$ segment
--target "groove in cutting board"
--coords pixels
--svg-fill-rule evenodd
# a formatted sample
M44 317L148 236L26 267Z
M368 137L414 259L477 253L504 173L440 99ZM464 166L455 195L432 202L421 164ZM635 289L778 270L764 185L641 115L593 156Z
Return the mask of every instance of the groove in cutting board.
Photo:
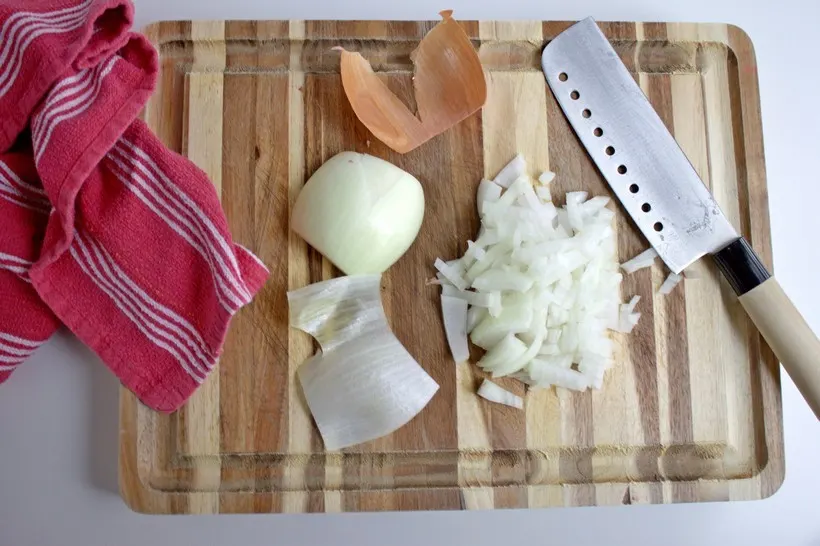
M642 322L631 336L614 335L616 364L600 392L527 392L525 412L493 405L473 395L484 374L471 364L452 364L441 324L437 289L426 285L435 257L455 258L478 229L474 191L481 176L492 176L516 151L525 154L535 175L546 168L557 172L554 191L582 190L611 195L569 126L539 72L539 50L569 22L463 22L485 66L489 92L486 109L403 157L386 148L357 121L342 91L333 44L364 52L389 87L413 107L409 54L435 22L289 21L180 22L154 24L147 32L161 52L161 74L157 91L145 110L145 119L167 145L198 162L218 185L234 236L271 267L271 278L252 304L235 317L218 370L185 408L172 416L153 413L122 390L120 469L122 496L137 510L156 513L317 512L565 506L675 502L762 498L776 490L784 476L778 366L709 262L695 264L701 278L687 281L667 298L653 295L666 274L660 264L625 278L623 296L641 295ZM304 180L324 161L342 149L370 153L408 170L423 183L427 205L424 227L412 249L383 277L383 301L392 329L442 388L421 414L393 435L337 452L325 452L298 385L296 369L316 348L311 338L288 327L285 291L340 274L333 266L288 230L289 211ZM609 23L601 26L728 215L771 266L771 255L755 63L748 38L733 26ZM621 262L647 248L633 224L618 210L616 231ZM502 379L501 385L524 395L522 385Z

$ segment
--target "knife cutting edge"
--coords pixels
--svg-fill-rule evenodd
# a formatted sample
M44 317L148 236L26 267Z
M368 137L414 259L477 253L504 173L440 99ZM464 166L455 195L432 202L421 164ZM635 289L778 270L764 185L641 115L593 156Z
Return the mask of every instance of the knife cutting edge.
M593 19L588 18L567 29L549 43L542 53L542 66L547 82L575 132L624 208L667 266L675 273L680 273L697 259L710 254L737 294L742 305L820 420L820 342L778 283L767 270L746 239L741 236L720 209L716 201Z

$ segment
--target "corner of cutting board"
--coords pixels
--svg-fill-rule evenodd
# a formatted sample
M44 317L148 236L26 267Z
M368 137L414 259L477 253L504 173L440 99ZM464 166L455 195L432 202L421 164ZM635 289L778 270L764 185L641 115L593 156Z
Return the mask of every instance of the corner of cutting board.
M141 29L141 33L154 45L158 45L160 34L160 28L163 22L156 21L148 24Z
M162 509L163 503L160 498L162 494L149 486L141 476L139 470L137 449L137 427L136 416L138 403L135 396L122 386L120 392L120 419L118 465L118 487L120 496L128 508L137 513L146 514L152 514L165 513Z
M766 460L756 478L759 482L760 495L758 499L762 500L774 496L781 488L785 479L785 459L782 452L783 447L782 426L779 431L779 437L770 440L769 452L767 454ZM773 434L777 435L776 431L768 434ZM778 450L773 454L772 449Z
M757 66L756 55L752 38L745 29L733 24L726 24L728 39L726 45L738 60L739 63L744 70L756 69Z

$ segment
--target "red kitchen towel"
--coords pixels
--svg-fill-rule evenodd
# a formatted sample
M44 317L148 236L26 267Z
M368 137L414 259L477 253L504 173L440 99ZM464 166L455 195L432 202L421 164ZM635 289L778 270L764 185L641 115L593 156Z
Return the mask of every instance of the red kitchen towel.
M0 151L7 150L27 125L34 107L70 66L80 69L96 66L119 50L130 39L127 31L133 21L133 7L129 0L0 0L0 91Z
M28 22L16 33L9 29L19 24L21 11L2 12L9 0L0 0L0 36L18 36L12 48L23 61L41 66L38 70L21 69L16 77L30 80L10 84L8 97L17 97L13 103L0 94L0 118L5 119L0 136L10 142L30 141L30 157L43 188L37 196L51 207L43 238L31 237L38 254L23 278L7 291L21 309L31 309L17 293L19 284L30 281L45 306L94 351L146 405L162 411L176 410L193 392L213 368L220 353L231 317L252 299L267 277L267 269L252 253L234 243L213 185L194 164L164 147L142 122L134 120L154 87L157 70L156 53L143 37L129 32L132 10L130 2L110 0L11 2L26 6ZM21 134L13 134L24 115L30 128ZM37 223L25 220L19 223L33 230ZM32 330L27 341L42 341ZM28 95L42 86L36 101ZM7 328L0 314L0 332Z
M9 377L12 371L52 335L60 323L49 309L40 299L29 278L29 270L39 255L48 216L51 207L39 182L30 151L0 154L0 217L2 224L0 231L0 384Z

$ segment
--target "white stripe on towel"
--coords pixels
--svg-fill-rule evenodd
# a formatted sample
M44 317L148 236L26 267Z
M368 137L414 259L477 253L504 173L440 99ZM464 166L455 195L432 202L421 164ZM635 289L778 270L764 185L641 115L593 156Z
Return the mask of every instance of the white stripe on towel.
M224 253L219 251L223 248L208 227L208 223L215 230L210 221L206 224L197 213L204 214L191 200L190 206L179 202L167 186L174 185L166 179L167 185L161 184L153 172L143 163L118 144L107 157L114 164L112 170L119 180L174 231L178 234L198 252L208 264L217 288L217 296L223 307L231 314L251 300L251 296L244 282L233 252Z
M103 80L111 71L118 58L114 56L94 71L90 88L81 89L82 95L70 101L57 105L53 109L42 114L44 120L40 126L40 132L34 136L35 159L38 163L48 145L54 129L64 121L77 117L91 107L96 100L102 87Z
M209 237L209 246L213 247L222 252L215 252L217 256L224 255L228 263L228 273L235 276L234 281L242 292L244 303L249 302L252 298L242 277L233 249L213 223L207 214L187 195L178 187L144 150L128 140L124 138L117 142L132 152L132 162L137 168L146 173L156 186L166 197L171 204L175 204L179 210L193 219L204 234Z
M0 363L5 364L0 366L0 371L13 371L19 364L25 360L40 346L46 341L39 341L29 340L0 331Z
M194 380L200 384L214 363L209 357L204 341L194 327L185 319L152 298L133 282L116 263L103 247L86 234L75 233L74 243L70 248L71 254L85 274L108 296L119 310L153 343L171 354Z
M33 264L29 261L23 259L16 256L0 252L0 270L5 270L18 275L20 279L28 283L32 282L28 277L29 270Z
M52 12L39 13L33 12L18 12L7 19L0 31L0 43L4 44L0 57L0 97L4 96L13 85L19 73L26 50L33 41L43 35L65 33L78 29L87 24L87 18L93 0L86 0L80 5Z

